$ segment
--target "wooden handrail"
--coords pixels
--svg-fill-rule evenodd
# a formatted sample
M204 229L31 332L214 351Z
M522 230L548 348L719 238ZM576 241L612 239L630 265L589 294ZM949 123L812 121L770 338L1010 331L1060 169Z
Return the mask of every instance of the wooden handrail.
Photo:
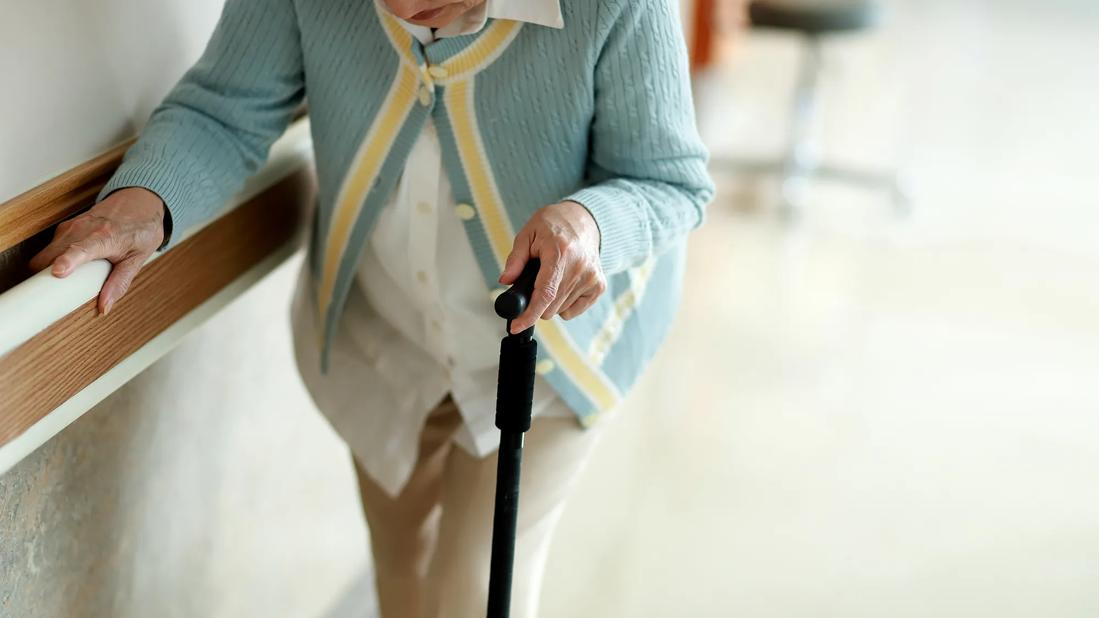
M0 450L1 474L169 350L175 343L296 251L314 191L308 121L299 121L273 149L270 162L220 216L201 230L190 232L175 248L154 258L141 272L128 292L105 318L96 314L95 297L109 270L109 264L93 261L63 280L54 278L47 272L40 273L0 296ZM109 176L120 159L104 155L54 179L59 184L40 187L17 198L19 209L31 214L38 203L59 212L59 204L76 204L100 175Z
M96 197L120 163L125 153L135 141L130 139L100 155L0 205L0 253L5 251L52 227L93 204Z
M7 251L89 207L94 203L96 197L108 181L121 162L126 152L137 139L131 138L101 154L5 202L0 204L0 253ZM307 115L307 108L303 105L294 112L293 121L298 122Z

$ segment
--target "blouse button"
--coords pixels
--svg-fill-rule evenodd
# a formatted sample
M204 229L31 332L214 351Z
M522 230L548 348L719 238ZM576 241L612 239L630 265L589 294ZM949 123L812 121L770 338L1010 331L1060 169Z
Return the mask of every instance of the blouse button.
M463 220L466 221L472 220L476 215L476 211L471 205L463 203L464 204L458 204L455 208L455 212L458 217Z

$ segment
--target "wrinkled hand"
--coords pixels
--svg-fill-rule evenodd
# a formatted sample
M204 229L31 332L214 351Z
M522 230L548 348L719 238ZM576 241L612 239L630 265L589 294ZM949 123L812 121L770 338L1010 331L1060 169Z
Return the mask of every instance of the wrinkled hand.
M30 267L37 272L52 264L52 275L63 279L81 265L97 259L108 259L114 266L99 295L98 308L101 315L107 314L118 299L124 295L144 263L162 244L164 236L164 203L156 194L145 189L134 187L117 191L83 214L59 224L51 243L30 261Z
M538 258L541 263L530 305L512 324L512 333L518 333L534 325L538 317L548 320L558 315L567 320L582 314L606 291L606 282L600 260L600 233L595 221L587 209L575 202L563 202L541 208L518 234L499 281L508 286L517 279L529 259Z

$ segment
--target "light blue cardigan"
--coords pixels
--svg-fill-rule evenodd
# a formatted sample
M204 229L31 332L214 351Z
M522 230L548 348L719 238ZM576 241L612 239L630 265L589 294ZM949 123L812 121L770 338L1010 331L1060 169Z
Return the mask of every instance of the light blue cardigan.
M372 226L398 181L411 147L430 117L439 129L445 166L458 202L472 205L477 215L464 225L484 276L487 307L516 233L541 206L574 199L592 212L601 232L601 260L609 285L606 294L581 317L539 323L540 371L584 423L615 406L637 378L665 336L679 302L687 232L699 225L714 190L706 170L706 152L695 129L685 48L672 0L562 0L564 30L492 20L483 31L422 46L371 0L229 0L207 50L157 110L102 195L127 186L145 187L163 197L175 227L174 235L211 217L261 163L307 94L320 189L309 254L321 345L326 351Z

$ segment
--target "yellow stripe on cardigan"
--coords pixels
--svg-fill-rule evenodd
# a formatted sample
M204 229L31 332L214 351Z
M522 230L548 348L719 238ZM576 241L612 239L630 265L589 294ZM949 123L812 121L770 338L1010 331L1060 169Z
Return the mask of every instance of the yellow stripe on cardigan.
M470 80L451 84L446 90L446 104L463 168L479 213L479 219L487 236L498 266L502 267L513 246L514 233L495 182L479 131L473 102L474 86ZM611 381L599 371L591 367L558 320L541 321L538 327L539 338L560 367L600 412L613 408L621 397Z
M401 25L397 19L375 2L375 8L384 29L392 45L397 51L401 59L412 68L417 69L422 68L412 51L413 35ZM427 79L430 84L430 78Z
M366 199L417 97L418 75L412 68L402 65L379 112L375 118L344 180L326 237L322 264L321 283L318 294L318 306L322 320L322 333L327 325L328 311L334 291L335 281L355 223Z
M473 101L474 86L471 80L448 85L445 94L445 99L459 153L474 200L480 212L479 220L484 228L494 254L497 258L501 267L512 249L515 232L502 206L502 202L489 166L480 134Z
M641 300L655 267L656 262L655 258L650 258L641 265L628 271L629 282L629 288L620 295L616 300L613 308L606 318L602 327L592 342L588 354L588 361L597 366L602 364L611 347L617 340L625 323Z
M507 20L495 20L472 44L459 53L442 63L442 67L447 71L447 77L435 81L440 84L445 85L460 82L480 71L493 62L506 50L523 26L522 22Z
M430 87L461 81L495 61L503 52L522 28L523 22L508 20L496 20L480 34L474 42L457 54L439 65L446 70L447 77L439 79L433 78L428 71L427 65L421 64L412 52L412 36L392 14L377 6L378 15L393 46L397 48L403 60L420 69L425 83Z

